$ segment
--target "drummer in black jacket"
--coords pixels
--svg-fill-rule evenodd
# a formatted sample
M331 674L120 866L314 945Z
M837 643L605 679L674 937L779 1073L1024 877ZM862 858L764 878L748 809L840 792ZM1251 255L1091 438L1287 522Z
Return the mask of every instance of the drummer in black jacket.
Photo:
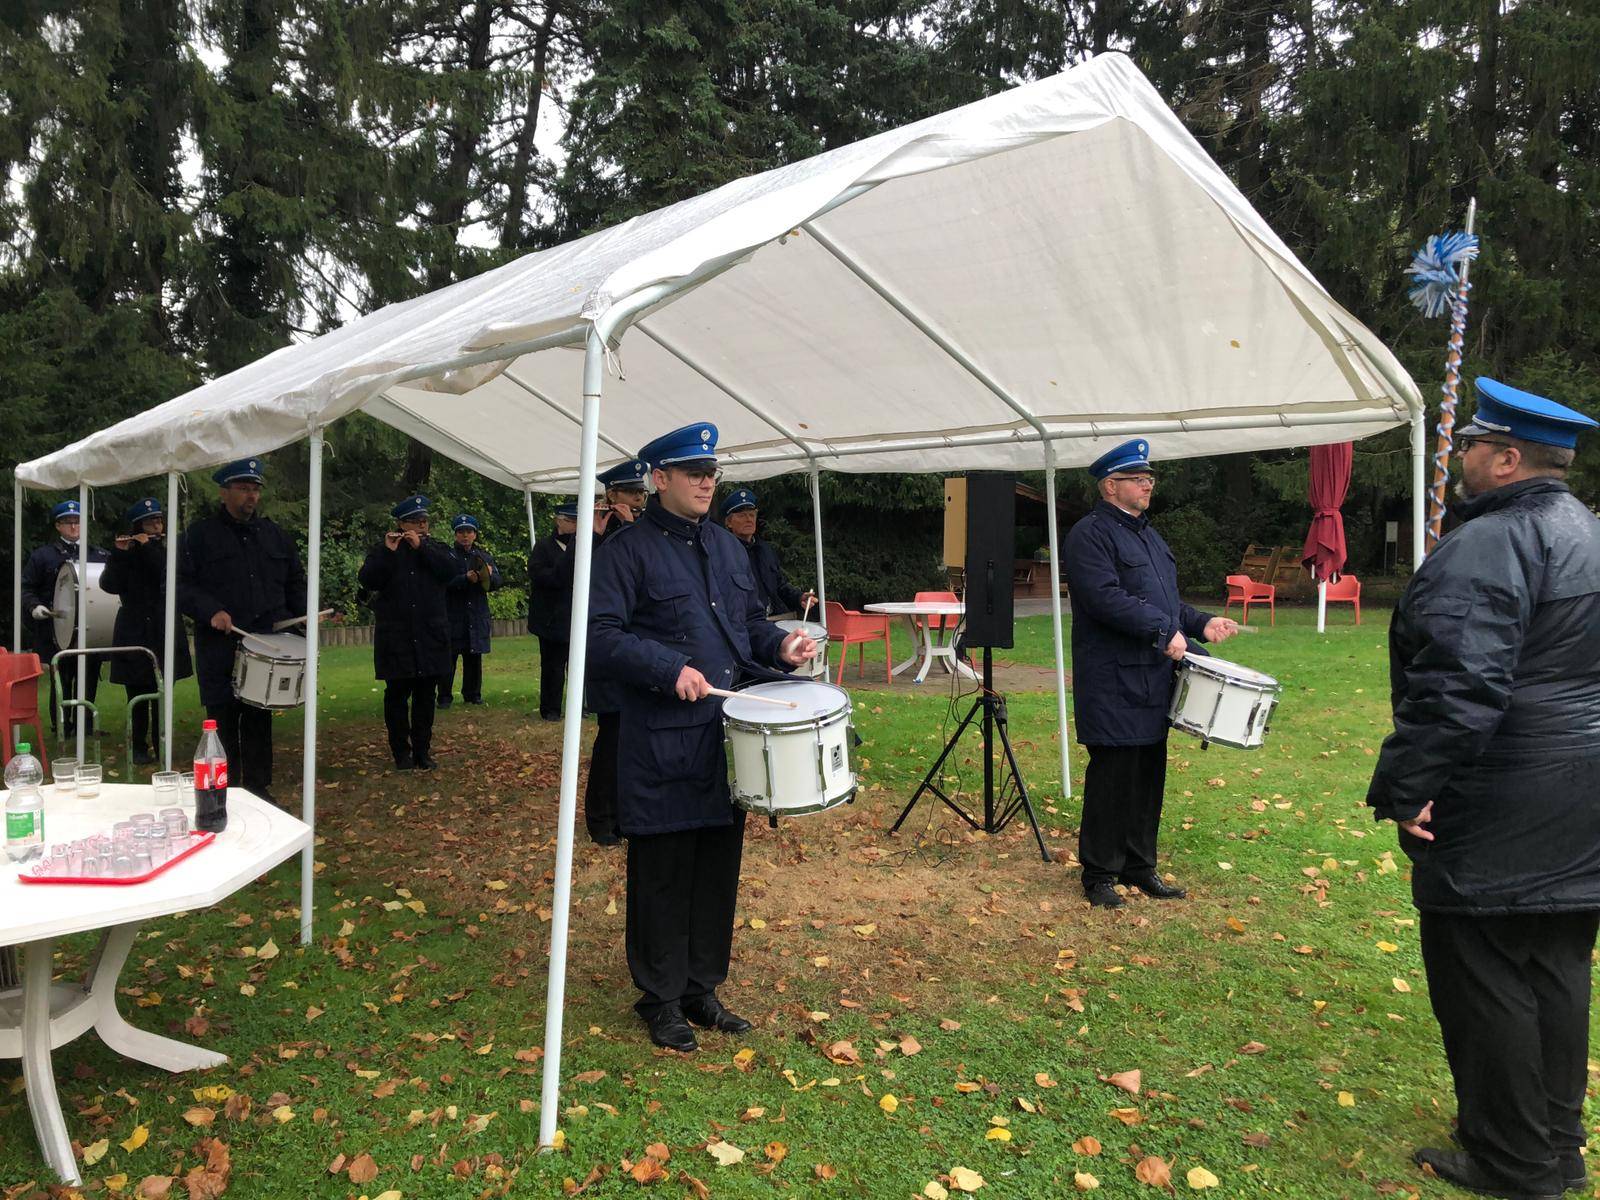
M1378 816L1398 822L1401 846L1412 860L1412 893L1420 915L1420 952L1458 1101L1457 1149L1420 1148L1415 1161L1465 1189L1494 1196L1554 1197L1586 1187L1584 1102L1589 1068L1591 962L1600 914L1600 523L1562 482L1574 457L1578 433L1597 422L1550 400L1480 377L1476 416L1456 433L1461 521L1413 573L1392 619L1389 638L1394 731L1385 739L1367 795Z
M279 622L306 614L306 579L293 538L259 511L264 478L261 460L252 458L229 463L212 474L219 487L220 511L197 522L179 536L177 608L195 622L195 664L201 700L209 717L215 720L228 759L230 783L271 800L272 762L271 712L238 701L232 687L234 661L240 641L234 630L266 634Z
M122 597L114 625L114 642L118 647L143 646L155 655L155 665L144 655L117 655L110 661L110 682L123 684L130 704L130 738L134 764L146 765L155 761L160 741L160 701L131 704L136 697L157 692L156 672L164 667L166 572L164 514L158 499L144 498L129 508L124 518L129 532L119 535L100 582L105 592ZM185 626L180 616L175 621L173 672L167 686L193 674Z
M756 494L748 487L734 490L724 501L721 510L724 526L744 544L757 590L767 615L774 616L793 611L798 616L807 606L816 604L816 596L810 590L803 592L791 584L785 575L775 547L757 536L758 511Z
M23 567L21 584L22 604L28 618L25 627L28 648L39 655L43 666L48 670L51 660L62 648L56 641L54 615L55 587L62 565L79 560L80 508L78 500L66 500L55 505L51 513L57 535L55 540L33 550ZM96 699L101 659L91 655L87 658L85 698L92 705ZM77 682L77 661L69 658L62 665L62 699L75 698ZM68 706L64 716L65 733L70 736L76 733L76 707ZM50 707L50 718L54 734L57 724L57 700L52 677ZM89 562L105 562L110 557L103 548L90 546Z
M589 628L591 674L616 685L621 706L618 769L619 822L628 843L626 945L628 965L642 998L635 1005L656 1044L683 1052L698 1048L690 1023L734 1033L749 1029L749 1022L724 1009L714 990L727 978L745 815L730 802L720 701L708 692L804 663L817 645L798 631L788 635L765 619L745 553L733 535L706 519L716 486L715 427L708 423L686 426L644 447L639 456L653 465L654 492L642 517L615 534L595 557Z
M1079 846L1084 893L1092 906L1114 908L1125 903L1115 884L1129 885L1156 899L1182 899L1186 892L1162 880L1157 869L1157 844L1165 781L1168 710L1176 667L1193 642L1221 642L1238 631L1235 621L1206 614L1180 601L1174 554L1147 518L1155 479L1147 440L1133 439L1104 454L1088 468L1099 484L1100 501L1067 535L1064 558L1072 608L1072 659L1077 738L1088 750Z
M437 682L450 668L450 644L445 587L457 571L448 549L429 538L428 498L413 494L390 510L400 528L385 534L383 541L368 553L358 575L360 584L374 594L370 603L375 615L374 660L377 679L385 681L384 714L389 743L397 769L432 769L438 764L430 752Z

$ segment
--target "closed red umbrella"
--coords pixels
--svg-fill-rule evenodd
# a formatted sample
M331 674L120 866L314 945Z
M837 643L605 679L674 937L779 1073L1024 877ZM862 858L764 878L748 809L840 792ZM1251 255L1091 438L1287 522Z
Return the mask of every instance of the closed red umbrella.
M1341 507L1349 485L1353 459L1352 442L1313 446L1310 453L1310 478L1308 499L1314 514L1303 549L1302 563L1311 569L1315 581L1323 583L1338 579L1346 564L1347 550Z

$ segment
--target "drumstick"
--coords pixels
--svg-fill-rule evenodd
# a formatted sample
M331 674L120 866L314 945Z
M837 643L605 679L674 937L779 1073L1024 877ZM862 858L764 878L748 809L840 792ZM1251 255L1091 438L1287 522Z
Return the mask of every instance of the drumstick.
M254 641L269 651L276 653L277 648L272 643L265 640L262 636L251 633L235 627L229 631L244 639L249 639Z
M752 700L796 710L799 706L794 702L744 691L734 691L712 687L707 690L710 695L726 698L736 698Z
M272 632L278 632L293 626L307 621L307 616L300 616L286 619L276 623L272 627ZM334 610L330 608L316 614L319 620L324 617L331 615Z
M802 624L807 622L810 607L814 604L814 597L808 597L803 608L801 619Z

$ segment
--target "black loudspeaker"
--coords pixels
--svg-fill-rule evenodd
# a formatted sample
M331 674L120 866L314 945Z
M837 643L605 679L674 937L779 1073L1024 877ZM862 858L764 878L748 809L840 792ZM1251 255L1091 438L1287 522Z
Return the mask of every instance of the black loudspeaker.
M967 533L965 583L966 622L963 643L969 647L1009 648L1013 646L1013 596L1015 537L1015 476L1005 472L986 472L967 475Z

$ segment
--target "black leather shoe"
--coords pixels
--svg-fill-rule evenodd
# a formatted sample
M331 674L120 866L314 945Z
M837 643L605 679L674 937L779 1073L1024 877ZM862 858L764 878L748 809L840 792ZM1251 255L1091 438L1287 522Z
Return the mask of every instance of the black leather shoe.
M1581 1191L1585 1190L1588 1184L1588 1177L1585 1159L1580 1153L1573 1151L1558 1156L1558 1166L1561 1172L1564 1189L1568 1192ZM1462 1145L1458 1130L1452 1129L1449 1135L1451 1143L1458 1148Z
M416 765L412 757L409 753L403 753L395 756L395 768L398 770L408 770L413 769Z
M676 1005L667 1005L647 1019L650 1039L655 1045L683 1053L698 1051L698 1043L680 1008Z
M428 751L422 751L415 754L415 765L418 770L434 770L438 765L437 761Z
M751 1022L734 1014L723 1006L715 994L711 994L684 1000L681 1005L684 1015L694 1024L703 1028L712 1029L727 1033L738 1034L749 1031L752 1027Z
M1468 1191L1509 1200L1559 1200L1561 1193L1534 1191L1519 1187L1490 1174L1466 1151L1424 1147L1414 1151L1413 1160L1420 1166L1430 1168L1436 1176Z
M1120 880L1124 885L1138 887L1141 892L1154 899L1185 899L1187 895L1186 891L1180 887L1167 884L1153 873L1124 877Z
M442 709L451 707L453 703L453 697L439 697L436 701L436 707Z
M481 706L485 704L484 699L480 697L464 697L464 703L471 705Z
M1113 909L1122 907L1126 902L1111 883L1099 883L1086 888L1085 894L1092 907L1100 907Z
M589 834L592 842L598 845L607 847L620 845L622 841L621 837L613 831L598 831L590 829Z

